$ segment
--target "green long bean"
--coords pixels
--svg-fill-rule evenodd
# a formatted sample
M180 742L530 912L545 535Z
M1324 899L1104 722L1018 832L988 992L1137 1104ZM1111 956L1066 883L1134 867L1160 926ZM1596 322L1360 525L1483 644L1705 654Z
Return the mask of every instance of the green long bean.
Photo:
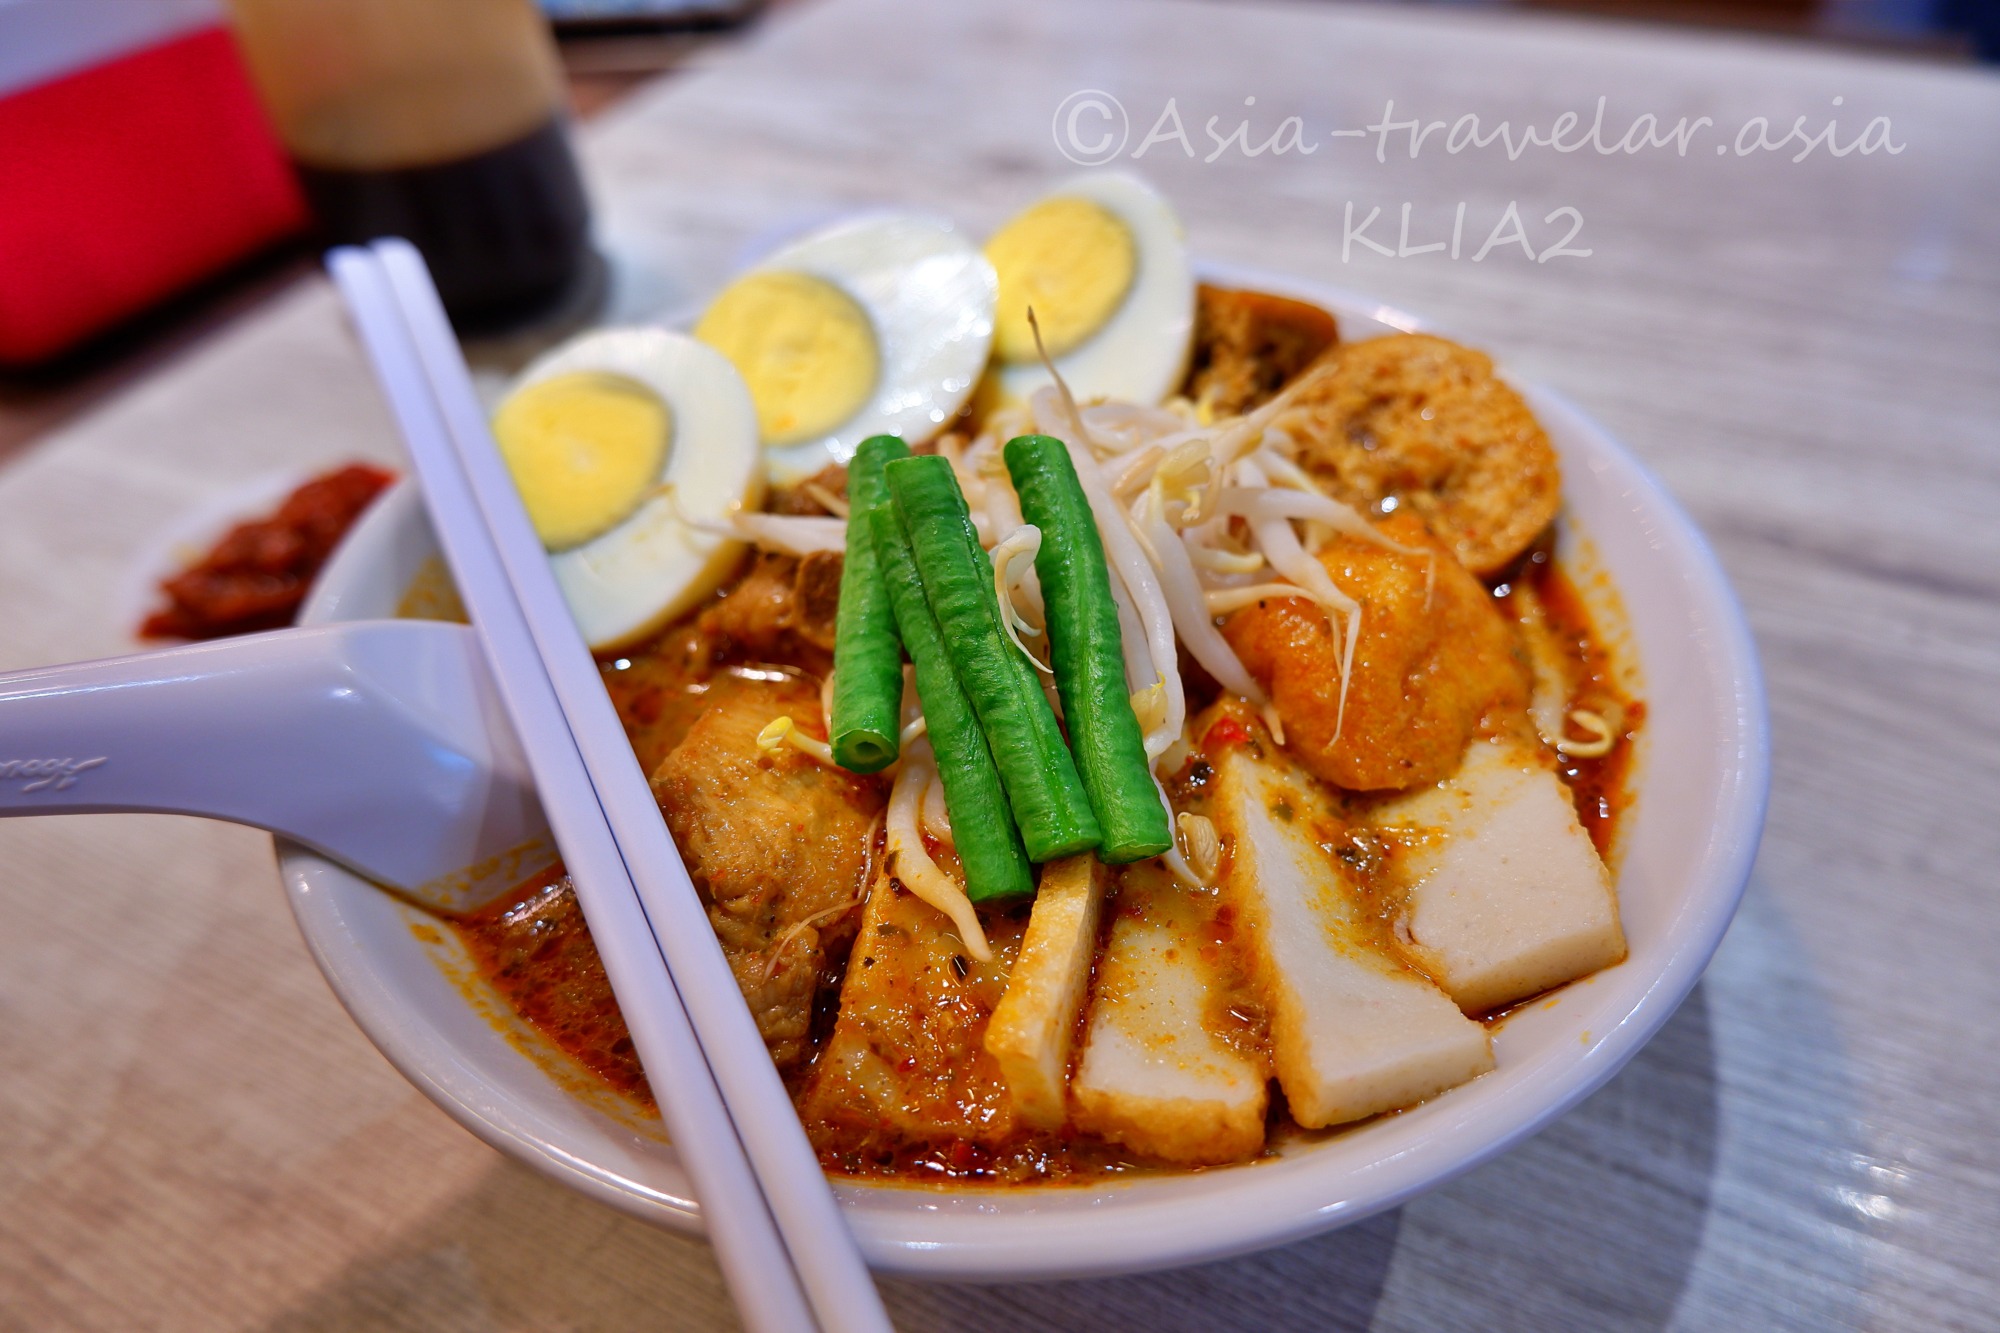
M895 435L879 435L863 441L849 465L848 484L849 511L836 624L833 697L829 733L834 761L856 773L873 773L892 763L898 756L903 678L897 625L878 565L871 515L890 506L882 469L889 460L908 456L908 447Z
M1032 667L1003 634L990 561L980 547L964 499L948 461L933 454L892 461L883 469L894 507L910 544L928 603L946 643L955 674L975 710L1031 861L1042 862L1096 847L1102 833L1055 718Z
M967 895L974 902L1033 894L1037 885L978 719L956 676L946 644L928 604L913 555L893 507L884 504L869 514L879 567L899 631L910 656L930 742L951 820L953 840L965 879Z
M1052 665L1075 760L1104 837L1098 856L1108 864L1121 864L1161 854L1173 844L1167 813L1151 775L1125 675L1121 631L1100 534L1065 445L1052 437L1028 434L1009 441L1003 453L1026 519L1043 534L1035 565L1045 604Z

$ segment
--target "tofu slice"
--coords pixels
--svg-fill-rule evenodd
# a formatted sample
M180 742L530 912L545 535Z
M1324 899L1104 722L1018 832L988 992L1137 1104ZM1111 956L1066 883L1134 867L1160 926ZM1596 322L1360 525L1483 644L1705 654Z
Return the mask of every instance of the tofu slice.
M968 956L949 919L883 873L875 882L850 957L835 1022L805 1090L800 1109L821 1150L964 1141L990 1145L1006 1141L1017 1126L1013 1103L981 1038L1002 991L1020 939L1019 927L1000 917L988 923L994 957L983 963Z
M1385 923L1373 917L1338 863L1319 844L1342 828L1309 779L1280 758L1262 759L1247 745L1230 746L1216 761L1215 819L1229 851L1221 891L1238 913L1247 966L1264 994L1270 1022L1272 1063L1294 1118L1308 1129L1344 1123L1409 1105L1484 1073L1494 1065L1488 1032L1399 956Z
M1390 835L1401 833L1400 874L1406 891L1408 930L1422 961L1462 1009L1471 1014L1504 1006L1623 960L1627 951L1610 876L1576 817L1569 793L1536 747L1519 738L1475 739L1452 779L1381 805L1370 817L1370 826Z
M1211 948L1214 900L1182 888L1152 862L1124 869L1106 949L1098 962L1082 1057L1070 1091L1078 1127L1152 1156L1187 1164L1218 1164L1248 1158L1263 1146L1269 1075L1256 1052L1226 1039L1227 1025L1213 1020L1229 1012L1230 990Z
M997 1062L1020 1117L1029 1125L1048 1130L1060 1129L1067 1119L1066 1092L1077 1021L1088 991L1103 902L1112 874L1094 855L1084 854L1044 865L1028 925L1007 986L988 1023L984 1047Z

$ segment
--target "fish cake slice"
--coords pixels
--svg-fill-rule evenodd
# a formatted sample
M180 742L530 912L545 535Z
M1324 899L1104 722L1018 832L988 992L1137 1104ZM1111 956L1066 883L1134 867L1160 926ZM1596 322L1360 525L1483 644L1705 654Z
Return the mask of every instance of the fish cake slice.
M1396 859L1404 884L1408 932L1426 968L1468 1014L1500 1008L1623 960L1626 946L1610 876L1577 818L1569 793L1537 746L1517 734L1473 740L1452 778L1385 803L1372 812L1369 824L1404 847Z
M1108 942L1098 965L1082 1057L1071 1089L1077 1126L1148 1155L1188 1165L1219 1164L1251 1157L1263 1146L1269 1075L1253 1040L1234 1040L1229 1020L1231 993L1229 973L1213 944L1213 906L1176 883L1154 862L1141 862L1125 869Z
M1306 776L1281 757L1265 758L1248 742L1211 757L1216 771L1216 821L1228 849L1221 891L1241 916L1247 966L1263 994L1269 1015L1272 1064L1295 1121L1308 1129L1343 1123L1414 1104L1493 1068L1490 1036L1431 982L1399 957L1385 923L1375 920L1320 840L1339 828Z

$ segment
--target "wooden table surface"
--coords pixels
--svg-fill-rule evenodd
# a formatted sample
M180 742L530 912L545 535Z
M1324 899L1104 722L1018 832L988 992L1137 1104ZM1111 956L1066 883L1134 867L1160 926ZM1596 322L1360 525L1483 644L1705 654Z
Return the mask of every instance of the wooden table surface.
M1743 911L1706 979L1656 1041L1601 1093L1523 1148L1396 1212L1282 1251L1167 1275L992 1289L889 1283L888 1302L904 1328L1925 1329L1995 1327L2000 1194L2000 528L2000 86L1990 76L1763 42L1474 13L1291 6L836 0L800 9L604 115L584 143L623 314L695 300L764 238L858 203L929 205L986 228L1065 171L1055 111L1077 89L1108 91L1125 106L1135 150L1172 98L1197 157L1157 142L1138 164L1177 201L1199 254L1336 281L1421 313L1582 403L1663 476L1713 537L1760 638L1773 708L1777 772L1767 836ZM728 1326L733 1316L704 1244L650 1229L548 1183L479 1144L402 1081L354 1029L311 966L275 885L266 837L164 816L0 821L0 1329L517 1329ZM396 450L386 418L324 283L301 281L0 470L0 668L124 651L141 567L197 512L276 475ZM1639 115L1711 118L1686 154L1449 148L1324 134L1394 116L1545 128L1565 110L1588 122L1601 95L1612 141ZM1901 153L1734 152L1736 129L1756 115L1785 131L1838 117L1840 146L1881 115ZM1577 210L1588 255L1530 262L1517 242L1472 258L1513 200L1538 254ZM1247 115L1254 147L1295 114L1318 151L1200 160ZM1347 204L1392 251L1406 201L1412 248L1447 236L1464 202L1462 251L1390 257L1342 237Z

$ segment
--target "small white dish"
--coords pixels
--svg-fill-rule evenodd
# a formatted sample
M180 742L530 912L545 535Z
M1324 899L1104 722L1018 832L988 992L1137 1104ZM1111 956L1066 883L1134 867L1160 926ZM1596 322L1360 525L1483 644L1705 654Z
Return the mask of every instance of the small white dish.
M942 1190L842 1183L838 1190L870 1262L881 1271L939 1279L1033 1279L1098 1275L1219 1259L1350 1223L1405 1201L1518 1144L1599 1088L1657 1032L1699 979L1739 904L1762 830L1769 770L1766 706L1754 645L1736 599L1705 540L1678 505L1620 445L1560 396L1516 380L1561 453L1565 478L1564 555L1576 553L1587 536L1591 564L1615 586L1648 715L1615 868L1630 958L1511 1017L1496 1035L1498 1070L1409 1111L1290 1145L1276 1157L1249 1165L1076 1188ZM456 1119L495 1147L630 1214L674 1229L699 1230L699 1213L673 1148L650 1123L581 1076L562 1084L525 1051L543 1043L477 982L451 934L426 926L422 914L303 849L280 842L280 870L307 945L356 1021L398 1069ZM433 548L416 491L405 484L383 500L357 527L323 575L302 623L390 615ZM1208 268L1206 278L1314 300L1338 314L1344 339L1417 327L1416 319L1348 294L1268 274Z

